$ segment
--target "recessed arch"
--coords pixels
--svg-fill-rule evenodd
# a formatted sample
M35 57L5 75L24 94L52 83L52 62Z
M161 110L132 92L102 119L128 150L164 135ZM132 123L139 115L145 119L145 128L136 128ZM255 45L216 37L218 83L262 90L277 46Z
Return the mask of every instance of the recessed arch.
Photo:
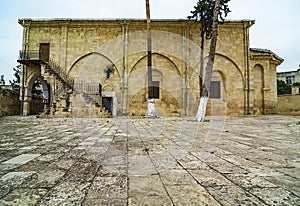
M39 79L40 83L41 82L43 90L43 98L48 100L49 102L50 94L49 87L48 85L41 75L41 74L39 71L38 73L34 73L30 78L29 76L29 81L27 83L27 94L28 96L32 96L32 92L33 84L35 80Z
M264 89L263 91L264 85L264 69L262 65L260 64L256 64L253 68L253 72L252 70L253 76L253 85L250 87L254 90L253 93L253 106L254 106L253 110L254 114L259 115L264 114Z
M175 63L168 57L166 55L159 53L156 52L152 53L152 56L156 56L155 55L162 57L168 61L173 67L174 68L175 68L178 75L181 76L181 73L179 69ZM141 63L146 57L147 59L147 55L145 55L141 57L132 67L129 72L128 79L130 75L136 68L137 70L137 65ZM152 65L152 67L155 67L155 65ZM152 60L153 62L153 57Z
M232 63L237 70L238 70L239 74L242 79L243 85L245 85L245 79L241 70L234 60L233 60L227 56L219 53L216 53L215 55L216 57L220 57L225 59ZM194 68L200 68L199 66L200 62L199 60L196 65L195 64ZM199 70L198 69L194 69L194 73L195 71L198 72L198 75L196 76L199 76ZM206 61L208 58L208 57L207 55L204 59L205 63ZM190 80L193 76L192 72L189 77ZM205 66L204 64L204 70L205 68L206 64ZM216 63L216 59L215 57L215 61Z
M120 73L114 62L108 57L105 55L99 52L91 52L89 53L88 53L79 57L72 65L68 71L68 75L70 75L71 72L75 65L85 58L90 56L94 54L97 55L101 56L102 57L108 61L116 71L118 75L119 79L120 77Z

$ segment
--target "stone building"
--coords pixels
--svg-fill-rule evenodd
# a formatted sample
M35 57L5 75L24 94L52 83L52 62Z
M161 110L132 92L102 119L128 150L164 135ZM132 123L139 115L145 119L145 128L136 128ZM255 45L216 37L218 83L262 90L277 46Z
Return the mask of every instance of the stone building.
M300 64L299 67L297 70L290 71L280 72L277 73L277 79L284 81L287 84L292 84L297 82L300 83Z
M126 114L136 116L145 116L147 108L147 45L146 20L134 19L20 19L19 24L23 25L23 45L18 62L23 65L24 89L22 93L23 111L24 116L31 114L30 109L33 83L37 78L42 82L45 102L45 113L56 116L84 116L103 117L109 115L115 115ZM249 31L254 22L249 19L239 21L227 21L219 26L217 46L212 79L211 97L208 107L207 113L213 115L236 115L272 113L277 104L276 85L276 68L283 60L268 50L258 49L249 49ZM185 20L153 20L151 24L152 44L152 78L158 98L155 99L155 106L159 116L168 116L195 115L198 107L199 99L199 69L200 43L199 24L193 21ZM210 40L205 40L205 53L207 59Z

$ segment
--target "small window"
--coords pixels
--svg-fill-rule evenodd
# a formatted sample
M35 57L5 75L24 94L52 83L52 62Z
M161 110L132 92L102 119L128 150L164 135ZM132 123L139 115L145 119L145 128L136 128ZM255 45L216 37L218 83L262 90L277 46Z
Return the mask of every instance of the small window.
M291 84L295 83L295 77L293 76L287 76L286 78L286 82L287 84Z
M215 99L220 99L221 97L221 92L220 81L213 81L211 82L210 93L210 98Z

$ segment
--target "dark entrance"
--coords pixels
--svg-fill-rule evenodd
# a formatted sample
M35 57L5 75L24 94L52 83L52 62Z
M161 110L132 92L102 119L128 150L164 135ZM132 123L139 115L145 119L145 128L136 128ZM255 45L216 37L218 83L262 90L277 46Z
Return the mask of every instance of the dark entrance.
M50 61L49 60L50 50L50 44L48 43L40 43L40 50L41 54L40 55L40 59L46 62Z
M112 104L113 102L112 97L102 97L102 106L107 110L108 110L109 113L112 114Z

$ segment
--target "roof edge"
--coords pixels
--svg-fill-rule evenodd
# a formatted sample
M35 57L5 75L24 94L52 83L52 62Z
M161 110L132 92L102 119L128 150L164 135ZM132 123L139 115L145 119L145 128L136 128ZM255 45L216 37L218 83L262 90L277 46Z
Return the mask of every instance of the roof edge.
M34 22L51 21L122 21L126 20L131 21L146 21L146 19L142 18L19 18L18 21L21 24L26 21ZM170 22L193 22L196 20L191 20L186 18L172 19L173 18L167 19L163 19L157 18L159 19L152 18L151 21L156 22L165 22L169 21ZM233 23L241 23L248 22L252 23L256 21L254 20L245 19L239 20L231 20L229 19L224 21L224 22Z
M257 52L265 53L268 54L272 55L277 59L282 62L284 61L284 59L280 57L276 54L270 50L261 48L250 48L250 51Z

